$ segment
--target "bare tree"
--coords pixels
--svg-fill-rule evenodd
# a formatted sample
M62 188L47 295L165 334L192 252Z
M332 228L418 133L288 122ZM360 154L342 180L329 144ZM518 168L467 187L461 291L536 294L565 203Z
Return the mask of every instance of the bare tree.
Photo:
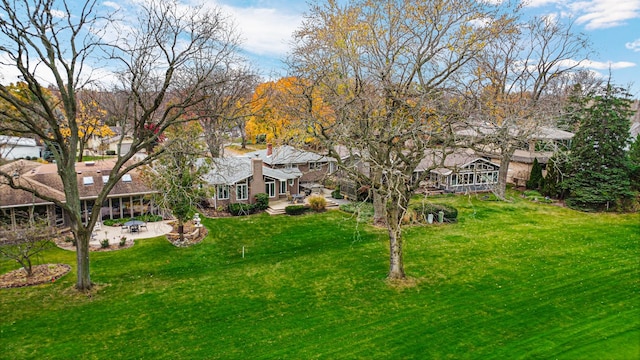
M323 4L312 6L310 13L295 35L295 48L290 61L292 73L300 79L299 84L303 87L300 114L334 157L339 158L335 147L341 146L362 156L370 172L365 175L342 162L338 165L353 178L359 178L371 186L374 196L380 197L390 242L388 279L405 279L401 220L407 209L409 199L422 178L414 176L414 171L427 152L432 153L438 164L443 161L453 138L451 124L457 119L449 104L447 90L451 77L480 52L484 43L492 39L503 23L495 9L487 4L473 1L438 1L432 2L398 1L381 2L368 0L350 1L346 5L330 0ZM472 23L492 19L489 25L473 28Z
M245 124L249 117L253 115L257 110L254 105L255 101L252 96L253 92L259 81L259 76L248 67L227 68L215 73L211 78L212 85L203 90L205 99L197 108L199 120L204 130L207 144L212 157L217 158L222 156L225 138L225 134L235 127L240 131L242 147L246 146Z
M11 174L1 174L7 184L14 188L28 191L63 208L69 217L71 230L77 241L77 289L86 290L91 288L88 245L92 229L100 213L99 208L111 190L124 174L139 166L150 163L162 153L162 147L157 146L142 160L135 160L134 155L157 141L165 129L173 124L188 120L184 115L203 100L201 90L208 85L207 80L216 69L216 64L210 60L222 52L235 35L226 18L219 10L205 10L201 7L187 8L174 1L148 1L139 6L136 21L126 23L127 15L119 19L101 16L98 1L90 0L80 4L64 0L1 0L0 5L0 32L3 38L0 55L4 65L18 70L22 79L27 85L29 102L15 95L4 85L0 85L0 99L17 111L0 113L4 131L15 131L40 137L53 152L60 178L64 184L65 202L52 198L14 180ZM119 67L119 81L111 90L122 95L121 106L117 115L124 134L131 133L135 135L129 151L119 154L108 181L98 195L90 218L85 225L82 220L75 164L79 138L78 92L90 84L95 86L100 78L88 69L101 63ZM59 93L56 98L49 97L45 90L49 84ZM61 131L62 118L70 131L70 137L65 137ZM99 55L107 53L106 59Z
M17 229L6 229L0 228L0 254L19 263L24 269L28 277L32 276L33 272L32 259L40 253L53 245L52 239L56 236L57 232L47 223L46 219L36 219L24 227Z
M469 98L473 108L470 113L466 135L472 135L473 142L480 145L479 150L499 154L501 167L499 173L496 195L504 199L509 165L514 153L519 148L528 149L529 142L542 126L553 126L558 120L563 104L565 90L559 89L563 79L567 79L572 72L576 72L580 64L588 54L588 42L584 35L573 33L572 24L564 24L550 18L535 18L525 23L515 22L499 34L498 41L491 42L483 49L482 54L470 63L476 76L473 81L463 80L469 85L464 93Z

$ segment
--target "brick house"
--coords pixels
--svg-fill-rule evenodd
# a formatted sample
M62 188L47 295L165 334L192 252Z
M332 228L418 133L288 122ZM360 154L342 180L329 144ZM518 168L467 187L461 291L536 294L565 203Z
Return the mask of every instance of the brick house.
M329 175L335 172L337 168L337 163L335 159L312 152L298 149L288 145L280 146L275 148L269 143L266 149L253 152L246 154L251 158L256 157L260 158L266 166L272 169L284 170L285 171L298 170L301 174L300 183L318 183L322 181Z
M234 157L213 159L212 169L204 177L205 181L214 189L214 195L209 201L209 205L216 208L233 203L255 203L255 195L266 192L271 200L285 199L299 193L300 178L304 175L296 168L275 169L265 165L261 158L255 155L251 157Z

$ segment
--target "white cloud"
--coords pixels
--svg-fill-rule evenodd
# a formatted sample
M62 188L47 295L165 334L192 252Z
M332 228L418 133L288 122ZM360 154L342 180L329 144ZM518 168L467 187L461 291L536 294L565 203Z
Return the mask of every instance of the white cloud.
M629 68L637 66L634 62L623 61L615 62L609 61L605 62L586 60L579 62L575 60L571 59L572 60L565 60L560 63L559 66L564 67L572 67L577 65L577 67L586 69L605 70L611 69L614 70Z
M102 4L107 7L109 7L116 10L120 10L121 8L121 7L118 3L111 1L104 1Z
M640 38L638 39L634 40L636 41L626 43L625 46L626 48L631 50L635 52L640 52Z
M592 0L590 1L579 1L571 3L568 6L571 11L577 15L576 20L577 24L585 24L586 30L592 30L608 28L624 25L629 20L640 18L640 0L627 0L623 1L615 0Z
M246 8L223 6L223 11L230 13L233 17L244 39L243 46L246 50L257 54L272 55L284 55L289 49L289 43L291 36L301 23L302 19L301 15L297 14L288 14L281 10L270 8L258 8L254 7Z
M555 0L525 0L523 3L525 7L537 7L552 6L561 13L565 17L572 17L576 19L576 23L584 25L587 30L592 30L609 28L624 25L630 20L640 18L640 0L589 0L577 1Z
M561 1L555 0L526 0L522 2L525 7L540 7L554 4L559 2Z

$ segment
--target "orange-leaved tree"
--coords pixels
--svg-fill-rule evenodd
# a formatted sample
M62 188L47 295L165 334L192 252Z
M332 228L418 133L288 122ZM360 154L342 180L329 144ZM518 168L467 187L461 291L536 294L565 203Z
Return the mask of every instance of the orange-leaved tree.
M303 144L312 141L307 126L296 114L292 109L296 107L298 99L302 96L312 96L316 99L313 103L314 111L326 113L320 100L317 91L309 95L305 94L304 80L294 77L286 77L273 82L260 83L256 88L252 105L255 109L254 114L246 124L247 137L255 139L257 136L264 135L267 142Z

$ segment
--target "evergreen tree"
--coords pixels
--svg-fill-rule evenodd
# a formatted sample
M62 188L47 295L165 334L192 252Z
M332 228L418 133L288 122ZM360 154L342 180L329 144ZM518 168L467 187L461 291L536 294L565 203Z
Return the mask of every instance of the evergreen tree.
M631 197L628 161L625 149L629 138L630 118L632 114L630 95L623 89L607 84L600 93L590 95L585 102L585 106L578 110L580 126L572 142L569 167L570 177L566 183L569 193L566 203L571 207L588 210L600 210L609 209L616 206L619 201Z
M537 190L541 189L543 184L544 178L542 172L542 167L539 162L537 158L534 158L534 160L530 174L529 180L527 181L526 186L527 189Z
M566 152L559 152L549 159L546 169L547 169L547 173L544 179L542 190L542 194L553 198L562 199L566 196L566 191L563 185L564 179L564 175L566 172Z

